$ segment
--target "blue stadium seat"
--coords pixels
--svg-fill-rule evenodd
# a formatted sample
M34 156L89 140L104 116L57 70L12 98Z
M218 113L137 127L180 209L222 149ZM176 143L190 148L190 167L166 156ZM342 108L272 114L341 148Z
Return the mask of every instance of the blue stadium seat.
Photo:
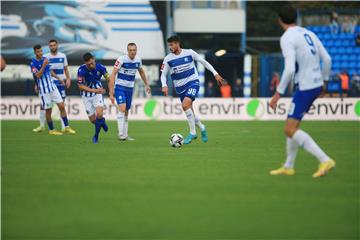
M323 36L324 40L327 40L332 38L332 35L328 33L324 33Z
M349 60L349 56L346 54L341 55L341 59L340 57L341 61L348 61Z
M319 32L325 33L330 32L330 27L328 26L319 26Z
M344 53L349 54L353 53L353 48L351 47L346 47Z
M350 62L349 63L349 68L356 68L357 64L358 63L352 61Z
M340 61L341 59L341 55L337 54L333 55L333 56L332 60L335 61Z
M357 61L357 55L353 54L352 54L349 56L349 60L352 61ZM359 55L359 57L360 57L360 56ZM359 59L360 61L360 58Z

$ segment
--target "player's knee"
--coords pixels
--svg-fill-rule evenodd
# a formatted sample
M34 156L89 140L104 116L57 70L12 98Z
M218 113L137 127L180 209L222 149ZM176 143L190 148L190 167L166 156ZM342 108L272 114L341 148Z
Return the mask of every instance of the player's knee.
M191 108L191 102L184 101L182 104L182 107L184 111L189 110L187 109Z
M61 112L65 111L65 108L64 103L60 103L59 105L58 103L58 107Z
M284 131L284 132L286 136L291 137L294 135L297 130L298 129L292 126L285 126Z

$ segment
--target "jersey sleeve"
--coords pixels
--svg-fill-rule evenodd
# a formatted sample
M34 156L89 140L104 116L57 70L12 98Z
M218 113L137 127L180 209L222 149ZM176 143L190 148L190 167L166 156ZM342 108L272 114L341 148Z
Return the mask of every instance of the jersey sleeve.
M283 73L281 77L280 83L277 88L277 92L281 94L284 94L289 83L294 77L295 71L295 48L291 42L288 38L282 37L280 41L280 45L284 59L285 64Z
M142 68L143 67L142 60L143 59L139 58L139 68Z
M122 62L123 62L121 57L120 57L115 61L114 68L114 69L119 70L121 66Z
M64 65L65 67L68 66L68 62L67 57L64 53Z
M35 74L39 71L38 70L35 65L33 61L31 61L30 64L30 69L33 74Z
M168 63L166 58L165 58L161 66L161 81L162 87L166 87L167 85L167 75L169 71L170 67Z
M194 60L200 62L205 68L211 72L214 76L218 74L217 72L212 65L203 58L197 53L194 50L190 49L191 54Z
M78 69L77 79L77 83L80 84L85 84L85 73L83 69L81 68Z
M331 58L330 56L317 36L315 36L316 41L318 48L320 58L323 64L322 69L322 75L324 80L327 81L329 80L331 71Z
M108 79L109 75L109 74L105 66L104 65L100 65L101 67L101 74L105 77L103 78Z

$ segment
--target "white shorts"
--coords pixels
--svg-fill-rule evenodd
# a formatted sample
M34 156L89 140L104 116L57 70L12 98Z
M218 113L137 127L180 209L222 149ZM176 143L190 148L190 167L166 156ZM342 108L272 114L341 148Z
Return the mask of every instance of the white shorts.
M83 95L82 99L85 106L85 109L88 116L91 116L95 114L97 106L98 107L104 107L104 103L103 96L102 94L96 94L95 96L91 97L84 97Z
M41 95L39 95L41 101L41 105L43 109L48 109L52 108L52 103L57 103L55 104L62 103L63 101L63 99L60 94L58 90L56 88L55 90L49 93L45 93Z

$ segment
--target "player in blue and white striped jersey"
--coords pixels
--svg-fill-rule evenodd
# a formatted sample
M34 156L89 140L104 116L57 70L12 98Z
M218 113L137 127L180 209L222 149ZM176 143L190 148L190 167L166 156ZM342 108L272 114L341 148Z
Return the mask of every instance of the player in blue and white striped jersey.
M50 68L54 73L56 75L53 79L54 83L55 83L60 94L65 101L66 94L65 91L65 85L67 87L66 88L70 88L71 82L71 80L68 68L68 63L66 55L63 53L58 51L58 43L55 39L51 39L53 40L50 40L48 45L50 50L50 52L44 55L49 61ZM61 121L62 130L64 131L65 127L63 121ZM39 115L42 116L42 114Z
M176 91L179 96L182 103L182 107L188 120L190 130L190 134L184 139L184 144L189 144L192 140L197 138L195 126L197 126L201 129L202 141L207 143L208 139L207 131L205 127L197 117L195 116L193 108L193 102L197 96L199 91L199 78L195 63L196 60L205 66L214 76L219 85L228 84L207 61L199 56L196 52L191 49L182 49L180 46L180 40L177 36L173 36L167 39L168 45L171 53L166 56L161 67L162 74L161 75L162 91L167 97L168 93L167 80L167 75L170 71L170 76Z
M86 63L79 67L78 72L78 86L80 90L80 94L84 103L86 111L88 115L90 122L95 125L95 133L92 139L94 144L98 143L98 139L101 128L106 132L108 131L108 127L105 120L103 116L104 104L103 94L106 92L102 85L101 80L102 76L109 82L109 75L105 67L105 66L95 62L94 56L90 53L87 53L83 55L84 62Z
M35 91L37 91L41 99L42 107L46 112L46 118L48 125L49 129L49 133L53 135L62 135L62 132L55 131L51 117L52 107L52 103L56 103L60 111L61 117L65 125L64 133L65 132L73 134L76 132L68 126L68 121L63 100L61 97L51 76L56 76L51 69L50 71L49 60L43 56L43 52L40 45L34 45L34 52L36 57L31 60L30 68L35 80Z
M142 67L142 62L140 58L136 56L137 52L137 47L135 43L129 43L127 46L127 50L128 54L121 56L117 59L115 63L114 68L110 77L110 85L113 86L115 85L115 88L109 87L110 94L109 94L114 104L116 98L118 112L117 116L118 122L118 126L119 140L131 140L129 141L135 140L128 136L128 114L131 107L133 91L135 80L136 72L138 71L145 85L146 91L149 95L151 92L147 78L144 71ZM113 99L114 94L113 89L115 92L115 99Z

